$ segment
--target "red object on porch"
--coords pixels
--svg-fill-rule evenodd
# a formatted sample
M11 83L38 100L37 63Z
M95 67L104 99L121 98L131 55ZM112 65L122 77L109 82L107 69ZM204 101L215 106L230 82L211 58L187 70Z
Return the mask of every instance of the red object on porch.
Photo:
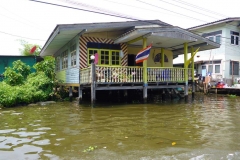
M36 46L35 46L30 50L30 54L33 54L35 51L36 50Z

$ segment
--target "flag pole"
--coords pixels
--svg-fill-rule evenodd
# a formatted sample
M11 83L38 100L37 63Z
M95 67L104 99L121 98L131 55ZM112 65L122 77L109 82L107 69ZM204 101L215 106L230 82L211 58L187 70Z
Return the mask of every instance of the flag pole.
M143 100L145 104L147 101L147 86L148 88L147 79L147 59L143 61L143 83L144 81L143 90ZM143 49L147 47L147 38L143 38Z

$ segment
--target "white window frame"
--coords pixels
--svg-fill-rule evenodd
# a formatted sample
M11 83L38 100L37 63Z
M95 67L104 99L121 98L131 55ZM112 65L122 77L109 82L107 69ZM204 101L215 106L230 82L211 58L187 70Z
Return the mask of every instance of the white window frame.
M60 57L56 57L55 61L56 65L56 69L55 67L56 71L58 71L60 70Z
M73 44L70 48L71 61L71 65L72 67L76 66L76 62L77 58L76 53L76 44Z
M63 53L62 51L62 69L67 69L68 67L68 52L66 49Z
M239 45L239 35L235 35L231 33L231 32L235 32L239 34L239 32L234 31L230 31L230 43L232 45ZM234 39L233 44L232 41L232 36ZM238 37L238 43L236 43L237 41L236 40Z
M213 35L211 36L205 37L210 40L210 38L211 37L213 37L213 40L210 41L212 41L217 43L216 38L218 36L220 36L220 43L218 44L221 44L222 35L220 34L216 34L218 35Z

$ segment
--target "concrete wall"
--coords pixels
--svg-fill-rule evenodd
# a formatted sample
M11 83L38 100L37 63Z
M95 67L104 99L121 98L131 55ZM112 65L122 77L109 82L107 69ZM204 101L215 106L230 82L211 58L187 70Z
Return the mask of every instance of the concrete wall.
M208 33L216 31L222 30L222 33L221 44L220 48L206 51L204 51L197 53L195 60L195 62L199 62L198 69L198 73L201 73L202 69L201 61L209 61L211 65L211 61L216 60L221 60L220 67L220 74L214 73L213 72L213 77L215 76L222 75L222 79L226 81L230 85L229 81L232 81L232 75L230 75L230 60L240 61L240 49L238 44L238 46L234 45L231 44L231 36L230 31L233 31L240 32L240 31L236 26L239 24L233 24L229 25L224 23L225 24L220 24L212 26L210 26L192 31L194 32L201 35L204 33ZM207 64L203 66L208 66ZM236 77L240 77L240 76L234 76Z
M154 56L159 53L161 53L161 49L160 48L156 49L152 48L150 52L150 54L148 58L148 67L161 67L161 63L159 62L154 62ZM166 50L164 50L164 54L167 56L168 60L168 62L165 62L164 65L166 67L173 67L173 56L172 51ZM132 54L136 55L142 48L140 47L130 47L129 45L128 50L128 54Z

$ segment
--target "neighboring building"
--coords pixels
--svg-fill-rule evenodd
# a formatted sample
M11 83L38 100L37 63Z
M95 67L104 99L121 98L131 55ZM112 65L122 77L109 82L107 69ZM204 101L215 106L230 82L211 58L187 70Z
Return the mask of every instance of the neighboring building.
M30 66L33 66L35 63L44 60L40 57L38 56L34 57L36 56L27 56L11 55L0 55L0 80L4 79L3 78L3 74L5 70L5 67L12 67L12 63L15 61L20 60L26 64ZM33 72L33 69L32 70Z
M83 89L95 88L92 90L95 94L95 90L142 89L147 93L147 89L156 88L174 88L186 86L188 80L192 81L191 69L173 68L173 59L179 55L184 53L184 47L186 53L188 47L192 46L196 50L199 46L202 51L216 48L220 45L207 39L175 26L170 25L158 20L147 20L145 21L111 22L107 23L68 24L62 25L57 25L42 49L40 55L45 56L51 55L55 57L56 61L56 74L58 79L62 80L63 85L70 87L70 93L72 87L79 87L79 94L81 94ZM136 66L135 61L135 56L142 48L152 43L152 48L148 60L144 62L145 66L141 64ZM96 79L91 79L91 72L91 55L96 55ZM164 82L161 87L158 85ZM188 74L184 74L185 69Z
M221 44L220 48L204 51L198 53L195 59L196 68L197 72L203 76L209 73L212 75L212 79L216 81L223 80L229 85L233 85L233 81L237 83L237 80L240 76L239 70L240 52L240 44L239 40L240 28L240 17L235 17L233 18L228 18L201 25L189 28L188 30L195 33L200 35L214 42Z

